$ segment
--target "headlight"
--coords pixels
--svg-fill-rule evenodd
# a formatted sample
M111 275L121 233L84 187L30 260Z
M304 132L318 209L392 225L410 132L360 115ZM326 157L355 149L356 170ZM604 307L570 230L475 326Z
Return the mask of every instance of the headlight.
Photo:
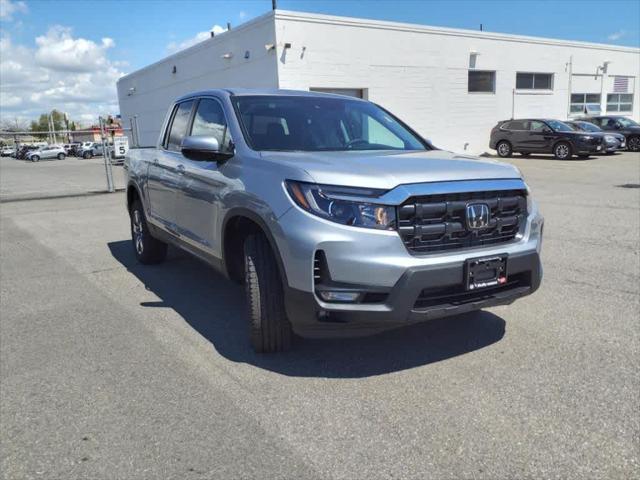
M347 197L358 197L359 199L369 197L374 199L384 191L369 189L322 185L286 180L285 185L290 197L298 206L308 212L331 221L345 225L386 230L394 230L396 223L396 210L394 206L379 205L359 200L351 200Z
M609 135L605 135L605 141L609 143L614 143L616 140L617 139L613 136Z

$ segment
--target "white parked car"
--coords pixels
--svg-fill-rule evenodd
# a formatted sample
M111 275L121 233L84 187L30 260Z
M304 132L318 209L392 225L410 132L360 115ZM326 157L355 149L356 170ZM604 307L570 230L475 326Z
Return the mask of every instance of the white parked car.
M60 160L64 160L66 156L64 148L61 146L55 145L47 146L28 152L25 159L33 162L37 162L41 159L52 159L56 158Z
M15 148L10 146L4 146L0 151L0 156L4 157L5 156L13 156L15 153Z

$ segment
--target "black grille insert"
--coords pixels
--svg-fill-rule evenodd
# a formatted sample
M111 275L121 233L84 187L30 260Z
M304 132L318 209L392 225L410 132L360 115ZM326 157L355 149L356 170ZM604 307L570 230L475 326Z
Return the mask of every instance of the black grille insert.
M474 247L508 242L516 237L527 214L526 190L505 190L498 191L431 195L411 198L398 208L398 230L405 245L412 253L425 254L437 251ZM480 230L472 230L468 228L466 220L466 206L470 203L485 203L490 209L490 222L488 227Z
M529 273L520 273L508 277L507 283L492 287L469 291L465 289L463 285L451 286L453 287L426 289L422 290L414 305L414 310L420 310L436 308L440 307L443 308L474 302L491 299L504 293L518 289L528 289L531 285L531 278Z

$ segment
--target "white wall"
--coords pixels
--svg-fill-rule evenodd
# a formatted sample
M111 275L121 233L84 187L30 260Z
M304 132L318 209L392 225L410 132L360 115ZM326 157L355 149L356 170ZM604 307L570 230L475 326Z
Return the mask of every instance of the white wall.
M496 121L511 118L512 106L516 117L548 117L566 119L568 114L568 63L572 57L573 72L595 75L597 67L610 60L602 103L606 103L606 90L613 84L607 80L616 74L632 76L632 90L639 93L640 49L520 37L478 32L433 28L414 25L278 11L274 21L278 46L278 74L280 87L307 90L314 87L367 89L368 99L386 107L442 148L480 154L488 150L489 134ZM471 51L478 52L476 70L496 70L496 93L467 93L469 57ZM554 73L553 91L540 93L514 92L517 71ZM640 99L635 96L632 117L638 120ZM283 54L282 44L290 42L293 46Z
M265 44L275 43L273 12L230 30L121 78L118 82L118 95L123 126L130 127L130 117L137 115L141 146L155 145L168 107L176 98L188 93L206 89L232 87L263 88L277 88L278 84L277 78L276 55L274 51L266 52ZM234 54L231 59L221 58L227 52ZM177 70L175 74L171 72L175 64ZM129 96L130 88L135 88L134 92ZM243 58L248 50L249 58Z

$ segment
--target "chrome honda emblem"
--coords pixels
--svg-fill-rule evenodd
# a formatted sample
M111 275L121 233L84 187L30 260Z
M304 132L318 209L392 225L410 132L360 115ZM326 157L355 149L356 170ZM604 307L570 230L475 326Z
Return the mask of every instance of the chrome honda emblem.
M470 230L477 230L485 228L489 226L490 218L490 210L487 204L483 203L475 203L473 204L468 204L466 207L466 215L467 225Z

